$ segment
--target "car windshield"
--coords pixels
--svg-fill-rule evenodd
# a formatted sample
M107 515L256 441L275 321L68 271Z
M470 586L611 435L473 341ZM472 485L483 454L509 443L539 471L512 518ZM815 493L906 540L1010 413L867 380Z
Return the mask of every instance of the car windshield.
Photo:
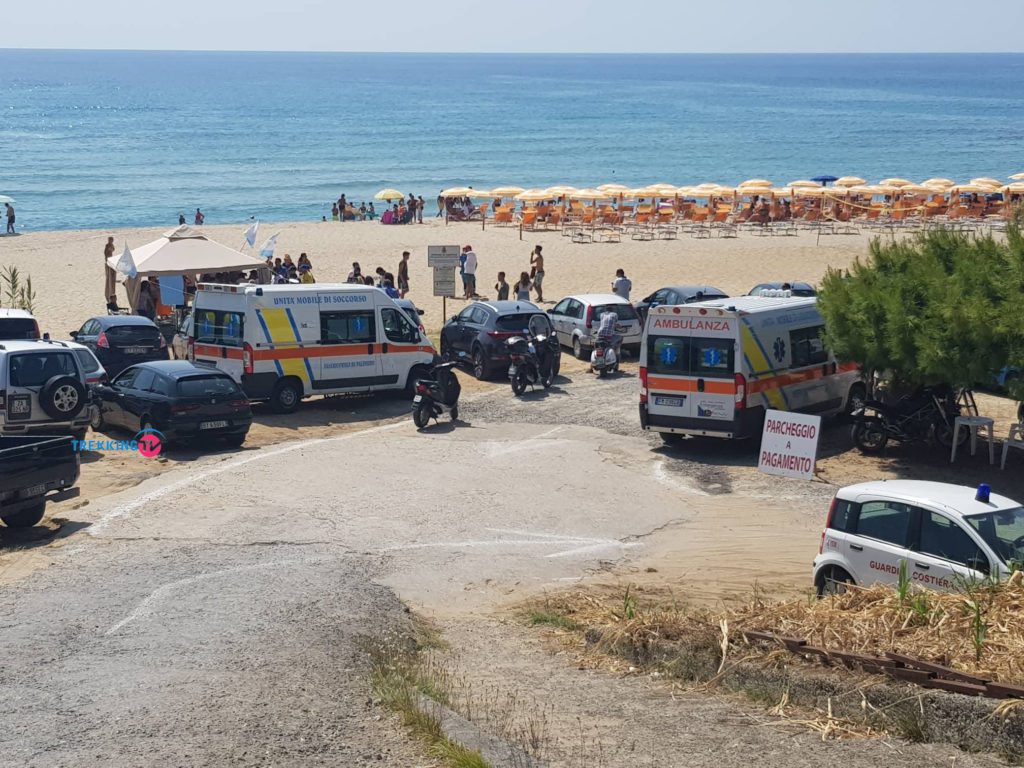
M965 519L980 535L1005 564L1024 567L1024 508L1018 507L1010 509L965 517Z
M182 397L201 397L234 395L238 393L238 387L230 377L215 375L209 376L198 376L179 379L177 387L178 395Z
M8 340L35 339L39 338L38 328L35 320L30 318L0 318L0 340Z
M618 317L618 321L626 321L638 319L638 316L633 306L629 304L610 304L606 305L598 305L594 307L593 319L595 323L599 323L603 315L608 312L614 312Z
M533 318L540 317L546 321L546 315L539 315L536 313L521 313L517 314L500 315L496 318L495 323L496 328L500 331L507 332L523 332L537 325L537 323L530 324ZM547 333L546 322L541 332Z

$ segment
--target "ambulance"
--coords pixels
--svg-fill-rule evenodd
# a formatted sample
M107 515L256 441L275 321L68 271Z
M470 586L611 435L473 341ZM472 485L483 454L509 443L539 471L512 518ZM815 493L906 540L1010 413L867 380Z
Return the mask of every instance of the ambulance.
M742 439L760 435L767 409L833 415L858 408L866 393L857 365L837 362L823 345L824 322L813 298L797 298L780 291L778 296L748 296L713 300L680 306L657 306L650 311L645 327L640 356L640 420L643 429L657 431L667 443L677 442L684 435Z
M237 380L250 399L268 401L277 412L293 412L305 396L400 390L411 392L416 378L426 375L436 356L433 345L395 302L382 290L371 286L315 283L311 284L255 285L200 284L197 288L188 345L188 357L198 363L212 364Z

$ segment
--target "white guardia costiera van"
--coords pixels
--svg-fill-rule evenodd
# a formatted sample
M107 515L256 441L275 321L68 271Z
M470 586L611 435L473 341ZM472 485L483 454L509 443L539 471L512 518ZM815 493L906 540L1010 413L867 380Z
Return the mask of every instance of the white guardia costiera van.
M189 359L213 364L235 378L250 399L268 401L279 412L293 412L304 396L402 389L411 392L415 379L424 376L435 359L435 348L403 310L382 290L368 285L319 284L237 285L199 284L196 294L188 346Z
M640 417L642 428L660 432L667 443L686 435L737 438L759 435L767 410L795 411L830 416L854 409L866 395L857 365L838 363L823 345L824 322L813 298L786 297L748 296L708 301L686 305L654 307L647 316L640 356Z

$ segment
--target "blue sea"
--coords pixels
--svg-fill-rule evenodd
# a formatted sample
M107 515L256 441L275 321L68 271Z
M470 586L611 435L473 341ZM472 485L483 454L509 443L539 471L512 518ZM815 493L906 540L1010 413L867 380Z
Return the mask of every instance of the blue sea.
M26 230L175 224L179 213L202 207L209 223L243 222L253 216L266 220L320 220L341 192L359 202L386 185L434 199L440 188L455 184L524 186L719 182L730 184L758 176L780 183L824 174L880 177L1005 177L1024 170L1024 55L510 55L29 51L0 49L0 193L15 197L19 224Z

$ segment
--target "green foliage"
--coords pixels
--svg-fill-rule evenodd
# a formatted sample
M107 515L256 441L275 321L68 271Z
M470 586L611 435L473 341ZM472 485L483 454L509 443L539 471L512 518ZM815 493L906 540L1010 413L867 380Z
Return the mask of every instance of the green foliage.
M10 266L0 270L0 306L16 309L22 309L34 314L34 302L37 295L32 287L31 276L26 277L22 282L20 271L16 267Z
M826 343L839 358L859 363L867 371L891 369L901 381L909 385L942 383L966 387L991 380L993 374L1007 364L1024 368L1024 245L1024 236L1017 224L1008 225L1005 241L939 229L922 233L910 239L888 242L873 240L867 261L857 260L848 272L831 269L824 278L818 304L827 324Z

